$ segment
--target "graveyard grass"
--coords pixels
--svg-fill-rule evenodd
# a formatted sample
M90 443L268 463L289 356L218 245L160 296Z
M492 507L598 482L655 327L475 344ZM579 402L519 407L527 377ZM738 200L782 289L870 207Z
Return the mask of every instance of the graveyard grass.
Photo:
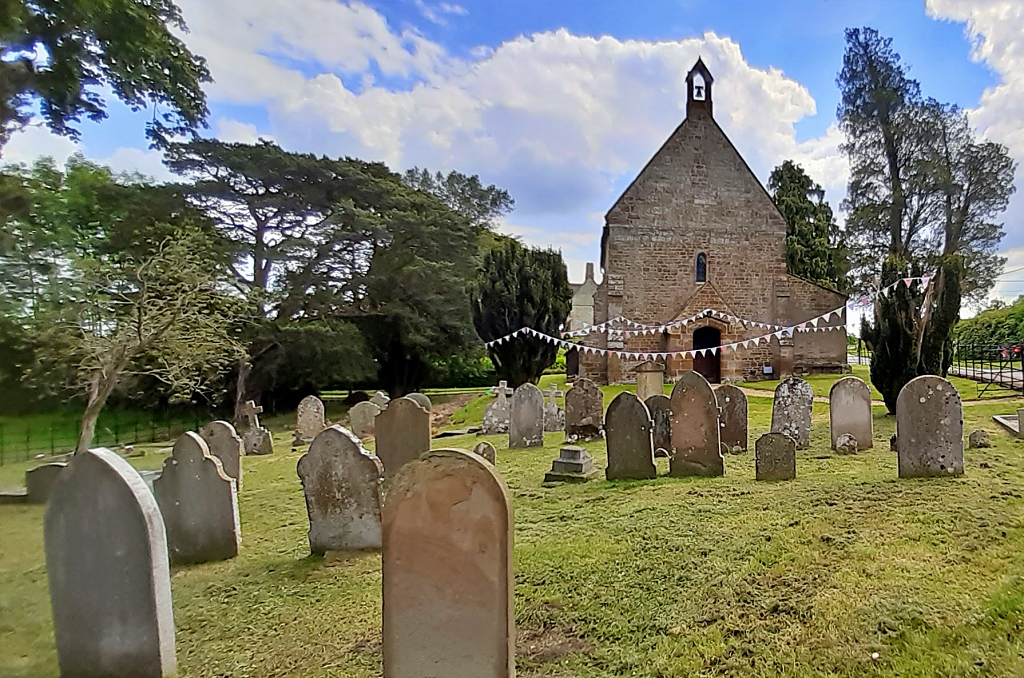
M799 451L796 481L755 484L753 453L726 457L726 477L607 482L545 487L541 481L561 443L561 434L546 434L544 448L508 451L504 436L486 437L498 450L498 466L511 488L515 512L515 603L519 676L530 678L713 676L1024 676L1024 446L991 422L992 414L1016 411L1020 401L1004 400L965 407L965 433L977 427L992 431L993 449L966 450L966 474L960 478L900 481L888 442L894 421L876 406L874 449L850 457L829 453L827 404L815 403L811 448ZM245 486L240 495L243 546L238 559L174 569L172 583L180 677L380 676L380 556L375 554L308 555L305 508L287 432L278 432L275 456L245 458ZM41 507L0 506L0 676L57 676L43 555ZM750 397L750 445L769 428L771 399ZM479 438L467 436L434 441L434 446L471 448ZM9 485L28 465L1 468L0 485ZM605 453L601 442L586 445L603 473ZM486 398L472 402L464 414L477 423ZM160 466L160 453L132 461L148 469ZM606 404L621 387L606 390Z

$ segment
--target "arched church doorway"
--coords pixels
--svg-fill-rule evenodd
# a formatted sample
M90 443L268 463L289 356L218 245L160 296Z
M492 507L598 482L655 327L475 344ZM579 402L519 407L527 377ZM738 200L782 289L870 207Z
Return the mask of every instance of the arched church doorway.
M718 383L720 379L720 350L713 353L708 352L703 355L696 354L693 359L693 370L701 374L711 383ZM693 333L693 350L717 347L721 344L721 335L719 329L709 326L696 329Z

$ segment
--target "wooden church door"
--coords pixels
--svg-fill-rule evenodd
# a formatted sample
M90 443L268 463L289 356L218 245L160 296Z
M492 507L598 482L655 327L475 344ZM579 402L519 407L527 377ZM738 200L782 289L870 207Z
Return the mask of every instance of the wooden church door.
M711 383L718 383L720 379L720 363L721 351L717 350L714 354L695 355L693 359L693 370L701 374ZM716 328L708 326L696 329L693 333L693 349L711 348L719 346L721 338L720 331Z

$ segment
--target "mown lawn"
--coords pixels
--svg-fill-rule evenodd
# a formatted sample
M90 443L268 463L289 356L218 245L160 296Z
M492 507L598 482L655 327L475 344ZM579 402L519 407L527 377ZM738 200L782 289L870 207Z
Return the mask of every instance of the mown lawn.
M781 483L755 483L752 452L726 458L726 477L542 486L562 437L548 433L544 449L508 451L502 436L487 437L498 449L498 466L512 490L515 512L515 599L520 677L814 676L1024 676L1024 446L991 423L991 414L1016 411L1018 400L965 407L966 427L991 430L995 448L967 451L965 477L900 482L888 441L894 422L876 407L875 449L851 457L833 456L828 449L827 406L816 402L811 449L799 452L797 480ZM380 676L380 557L374 554L321 559L307 556L305 508L287 433L281 433L275 456L245 459L246 484L240 498L244 550L232 561L177 569L172 580L180 677ZM57 676L42 548L42 507L0 506L0 676ZM769 428L771 400L751 397L751 443ZM439 446L472 447L477 437L436 440ZM601 469L606 461L602 442L587 445ZM158 453L141 459L148 468L160 463Z

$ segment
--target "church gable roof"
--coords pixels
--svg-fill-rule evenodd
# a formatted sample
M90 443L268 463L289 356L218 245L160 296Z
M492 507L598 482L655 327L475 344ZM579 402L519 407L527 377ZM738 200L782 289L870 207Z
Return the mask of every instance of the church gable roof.
M681 304L678 311L670 318L666 320L666 324L689 317L704 310L710 309L725 312L731 315L736 315L732 308L728 305L711 281L704 283Z

